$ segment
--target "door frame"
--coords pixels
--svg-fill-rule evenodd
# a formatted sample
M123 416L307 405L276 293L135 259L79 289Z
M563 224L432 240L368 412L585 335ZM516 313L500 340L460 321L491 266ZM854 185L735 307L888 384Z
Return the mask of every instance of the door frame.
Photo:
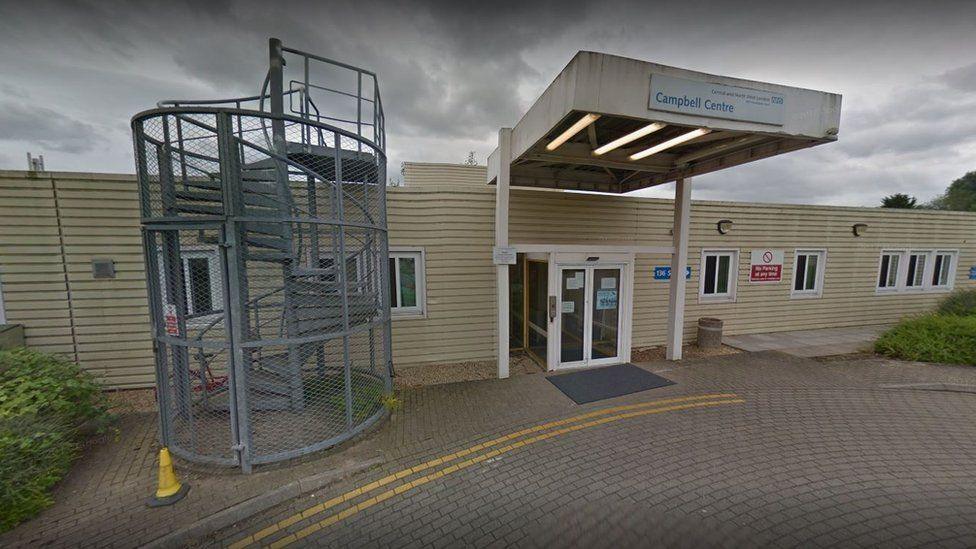
M549 295L556 300L557 308L555 316L550 315L547 361L547 371L594 367L629 362L631 358L633 303L634 253L601 253L600 248L594 248L592 252L582 253L551 253L549 265ZM592 347L584 343L584 360L565 364L561 362L561 313L559 307L562 291L562 283L560 273L563 268L584 268L586 273L587 287L592 290L593 269L604 268L617 268L621 269L620 284L620 292L618 298L618 356L604 359L587 359L585 350ZM584 337L585 342L591 341L593 327L585 322ZM588 290L584 304L590 305L591 298ZM593 312L586 310L585 316L590 318Z
M545 264L546 268L546 281L547 285L546 292L547 300L550 290L549 281L550 259L548 254L542 253L526 253L524 263L524 272L523 276L524 284L523 315L524 319L523 326L523 344L526 354L541 367L547 368L547 359L540 356L534 352L529 344L530 332L535 331L548 330L543 334L546 339L546 354L548 357L549 337L551 325L549 322L544 326L537 326L529 321L529 305L530 301L529 280L529 273L530 263Z

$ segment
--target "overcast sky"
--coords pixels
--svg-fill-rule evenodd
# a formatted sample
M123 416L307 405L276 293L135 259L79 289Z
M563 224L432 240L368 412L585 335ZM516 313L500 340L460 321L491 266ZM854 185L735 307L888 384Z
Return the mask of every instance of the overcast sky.
M483 164L502 126L511 126L579 49L606 52L702 71L842 93L843 111L838 142L696 178L696 198L858 205L876 205L884 194L906 192L928 201L976 164L976 2L835 2L833 8L817 2L612 2L608 1L371 3L367 1L290 3L286 2L58 2L0 0L0 168L25 169L25 152L43 153L48 170L134 172L128 119L161 99L225 97L258 93L267 67L267 37L276 35L289 45L377 71L386 110L390 174L396 174L402 161L462 162L471 150Z

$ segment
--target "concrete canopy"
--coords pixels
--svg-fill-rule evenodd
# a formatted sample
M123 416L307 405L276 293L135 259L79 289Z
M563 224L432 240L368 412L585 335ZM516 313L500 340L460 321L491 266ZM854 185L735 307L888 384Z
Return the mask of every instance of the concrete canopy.
M535 187L625 193L837 140L842 96L830 93L697 72L606 54L581 51L573 58L511 131L511 186ZM495 183L500 170L498 148L488 158L488 182Z

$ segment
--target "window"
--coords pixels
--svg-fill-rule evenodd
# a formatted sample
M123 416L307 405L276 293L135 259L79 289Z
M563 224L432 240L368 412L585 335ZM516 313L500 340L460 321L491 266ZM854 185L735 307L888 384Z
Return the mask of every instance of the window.
M205 257L193 257L185 259L185 266L188 290L187 293L189 298L188 302L191 314L199 312L206 312L213 311L213 298L211 290L210 259Z
M715 301L734 301L736 285L736 280L738 265L738 252L734 250L704 250L702 254L700 285L700 300Z
M957 250L884 250L881 255L877 291L914 291L947 290L952 288L957 255Z
M906 288L923 289L925 282L925 270L926 262L929 252L913 252L909 253L908 260L907 275L905 284Z
M422 250L406 249L391 250L389 259L390 281L390 296L391 310L394 315L423 316L425 312L424 263L424 254Z
M935 288L950 288L952 285L952 278L951 274L953 270L954 262L954 252L938 251L933 255L933 266L931 282L931 286Z
M346 260L346 282L350 292L356 293L362 291L365 281L362 274L364 270L360 268L360 256L349 256ZM331 256L318 258L318 270L325 271L319 277L323 282L337 283L337 273L335 269L335 259Z
M902 252L883 251L881 255L879 277L877 286L879 290L892 290L897 289L899 268Z
M181 250L182 265L188 316L190 321L223 311L223 296L221 290L221 278L219 257L216 248L204 248L202 249L185 249ZM169 303L168 288L164 267L163 255L161 250L158 261L159 267L160 285L164 302Z
M795 255L793 285L791 296L796 297L818 297L822 296L822 289L826 250L796 250Z

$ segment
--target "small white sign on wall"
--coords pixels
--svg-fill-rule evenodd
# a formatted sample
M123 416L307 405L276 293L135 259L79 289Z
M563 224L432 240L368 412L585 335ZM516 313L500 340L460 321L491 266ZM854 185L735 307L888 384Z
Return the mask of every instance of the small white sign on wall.
M493 263L496 265L513 265L517 263L517 251L515 247L507 246L495 246L493 249Z

